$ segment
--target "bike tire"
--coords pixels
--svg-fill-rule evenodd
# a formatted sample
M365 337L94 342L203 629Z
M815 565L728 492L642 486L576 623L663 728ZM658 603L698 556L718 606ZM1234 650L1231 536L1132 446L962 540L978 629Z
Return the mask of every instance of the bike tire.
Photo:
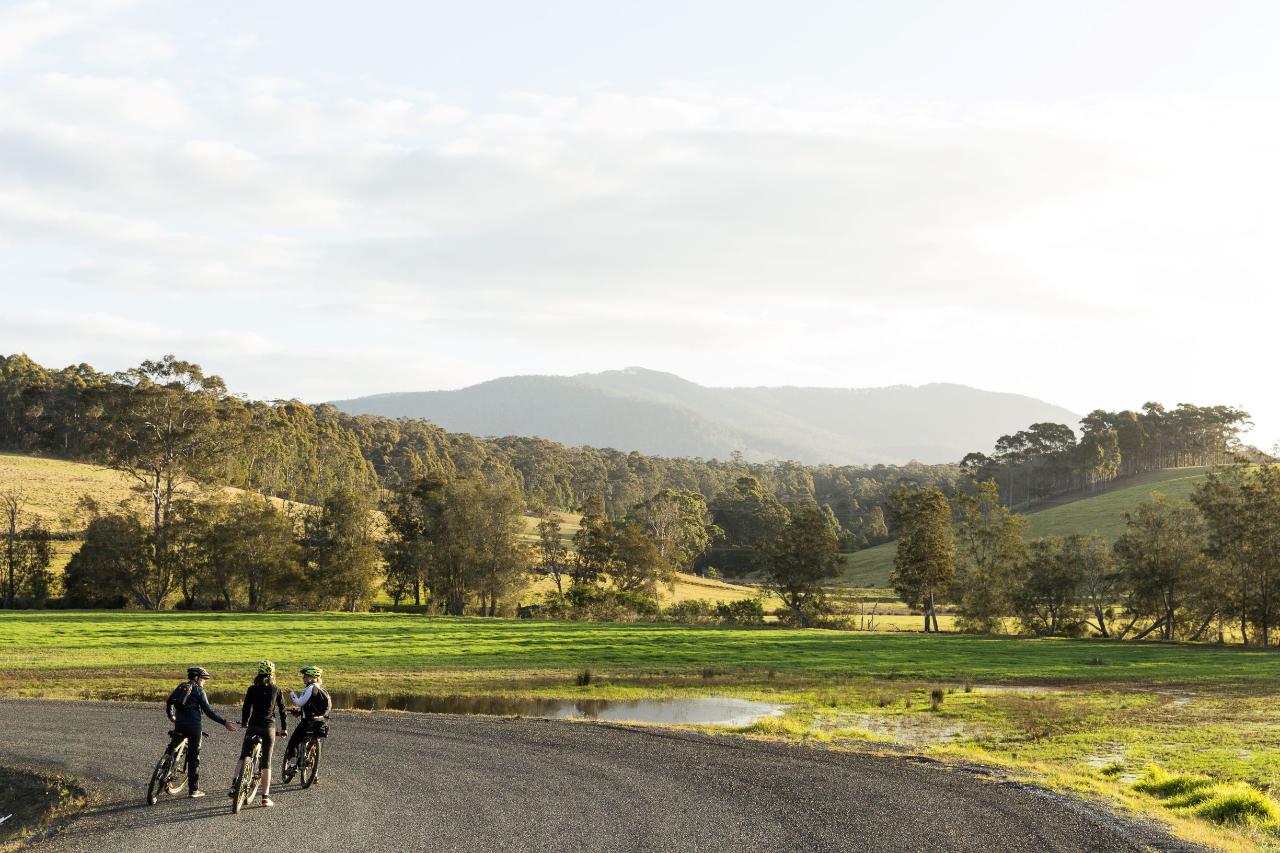
M281 784L289 784L297 773L296 767L291 773L288 768L290 761L289 757L286 752L282 759L280 780Z
M172 757L167 751L157 763L148 786L147 797L147 804L154 806L157 802L165 787L166 780L170 771Z
M187 764L188 755L187 742L185 742L178 748L173 756L170 769L165 781L165 791L171 795L178 794L187 786L189 774Z
M238 814L251 798L252 794L250 788L256 767L256 763L252 756L245 760L237 783L236 792L232 802L232 814Z
M301 784L304 789L311 787L316 780L322 752L322 741L317 738L309 738L303 746L303 754L307 762L301 767Z

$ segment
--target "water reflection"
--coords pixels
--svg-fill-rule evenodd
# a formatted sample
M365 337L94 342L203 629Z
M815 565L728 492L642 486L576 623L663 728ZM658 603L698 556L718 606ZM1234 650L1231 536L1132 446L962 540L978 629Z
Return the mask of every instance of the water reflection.
M595 699L567 700L489 696L453 696L401 694L377 695L338 690L330 690L336 708L372 711L386 710L469 715L520 716L556 719L576 719L677 724L747 725L763 717L782 715L781 706L729 697L705 697L639 700L611 700ZM239 691L210 691L210 700L215 703L238 705L244 696Z

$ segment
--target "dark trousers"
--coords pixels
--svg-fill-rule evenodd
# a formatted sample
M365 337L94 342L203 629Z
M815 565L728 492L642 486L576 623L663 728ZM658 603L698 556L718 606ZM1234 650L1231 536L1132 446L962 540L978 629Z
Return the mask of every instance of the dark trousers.
M187 738L187 766L189 785L188 791L198 790L198 777L200 758L200 751L202 736L202 727L198 724L194 726L186 725L176 725L174 729ZM172 750L176 745L176 739L170 748Z
M314 721L310 719L304 719L297 724L293 732L290 736L286 749L286 757L292 760L297 760L297 752L301 741L310 730Z

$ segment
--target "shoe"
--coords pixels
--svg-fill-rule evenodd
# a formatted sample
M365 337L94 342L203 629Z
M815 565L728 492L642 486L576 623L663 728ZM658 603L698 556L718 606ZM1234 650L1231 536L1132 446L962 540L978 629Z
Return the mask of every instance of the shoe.
M298 767L297 762L291 762L286 765L284 772L291 774L296 772Z
M205 792L199 789L190 791L189 798L198 798L207 796Z
M276 804L268 797L263 797L261 801L261 807L272 807Z

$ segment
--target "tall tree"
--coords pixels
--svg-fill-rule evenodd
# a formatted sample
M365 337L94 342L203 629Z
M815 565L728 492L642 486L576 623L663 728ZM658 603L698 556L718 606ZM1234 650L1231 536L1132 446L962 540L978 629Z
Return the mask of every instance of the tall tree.
M685 490L664 488L652 497L634 506L629 515L642 526L657 548L659 557L677 571L688 571L695 560L705 554L712 542L722 532L712 523L705 499L699 494Z
M148 538L155 584L167 593L176 581L176 573L169 556L170 544L169 525L175 500L184 484L215 481L221 458L233 441L232 431L223 428L228 399L224 382L217 376L206 376L198 365L167 356L159 361L145 361L138 367L116 374L113 385L103 390L104 412L97 437L104 462L132 478L150 502L151 532Z
M1117 560L1123 570L1131 621L1122 636L1141 620L1148 619L1151 623L1134 638L1139 639L1157 628L1163 640L1171 640L1175 636L1197 573L1204 565L1203 550L1207 544L1204 519L1194 506L1186 502L1170 501L1161 494L1153 492L1151 501L1139 504L1134 511L1126 514L1126 529L1113 545Z
M341 488L328 497L317 511L311 513L306 522L307 575L311 596L321 605L351 611L367 607L376 593L381 575L380 555L375 536L375 525L372 500L366 493Z
M894 495L891 505L896 527L900 530L890 583L903 601L924 614L926 632L939 630L936 613L936 605L953 585L955 569L956 551L951 508L945 495L936 488L928 487L912 491L903 486Z
M558 594L563 594L563 578L569 569L569 551L563 540L561 531L562 523L558 515L548 510L541 518L537 527L538 541L538 554L541 571L553 578Z
M1040 635L1053 636L1078 624L1078 620L1082 576L1081 565L1067 556L1062 538L1052 536L1031 541L1028 551L1025 576L1012 595L1015 610L1024 627Z
M802 625L811 624L814 617L828 611L824 583L840 576L839 539L826 514L813 502L794 506L789 512L787 522L773 540L764 547L759 561L764 568L765 586L779 596L792 619Z
M5 607L12 608L16 606L17 585L18 533L22 511L25 504L25 497L20 491L12 489L0 493L0 511L3 515L5 538Z
M956 568L951 598L957 602L958 622L962 630L987 633L998 630L1004 617L1014 612L1010 597L1026 560L1027 548L1023 538L1027 525L1025 517L1012 513L1002 502L997 484L990 480L978 484L974 492L958 494L954 500L956 507Z

